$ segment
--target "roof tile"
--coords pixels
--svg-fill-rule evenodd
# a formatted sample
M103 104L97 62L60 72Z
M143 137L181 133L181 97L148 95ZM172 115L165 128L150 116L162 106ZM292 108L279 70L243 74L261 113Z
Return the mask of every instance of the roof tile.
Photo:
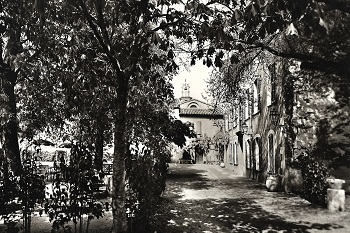
M216 110L212 109L205 109L191 108L187 108L185 109L180 109L180 115L223 115L223 114Z

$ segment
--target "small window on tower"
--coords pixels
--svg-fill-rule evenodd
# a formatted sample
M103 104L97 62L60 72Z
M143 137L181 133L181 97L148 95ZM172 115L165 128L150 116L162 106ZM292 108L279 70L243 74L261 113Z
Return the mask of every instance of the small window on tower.
M197 106L195 105L190 105L190 108L197 108Z

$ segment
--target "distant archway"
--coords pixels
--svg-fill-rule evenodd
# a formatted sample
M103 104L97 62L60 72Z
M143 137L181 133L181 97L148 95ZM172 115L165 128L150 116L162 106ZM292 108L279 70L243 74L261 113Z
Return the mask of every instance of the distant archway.
M191 156L189 151L185 150L184 149L182 159L185 160L191 160Z
M204 161L203 156L204 158L204 149L201 147L197 145L195 147L195 163L200 164L202 164Z

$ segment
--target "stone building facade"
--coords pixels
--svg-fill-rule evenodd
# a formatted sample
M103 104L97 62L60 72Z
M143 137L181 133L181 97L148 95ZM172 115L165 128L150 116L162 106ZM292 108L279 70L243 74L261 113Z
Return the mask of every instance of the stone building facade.
M280 69L279 64L277 63L270 64L267 69L257 63L255 68L256 74L251 78L249 83L242 87L242 94L239 95L229 112L225 117L225 122L226 130L229 135L229 141L225 148L225 167L231 167L235 174L244 176L261 182L265 182L266 176L270 173L283 175L285 168L285 135L283 125L284 112L283 97L281 83L282 77L278 76L276 70Z
M181 149L181 154L185 149L190 153L194 163L214 163L221 159L219 157L219 150L212 142L214 137L219 134L219 132L224 130L224 116L221 112L216 109L211 105L201 100L195 99L190 96L189 85L185 82L182 88L182 96L179 100L174 109L175 117L183 122L188 122L192 123L194 130L197 134L197 138L193 139L188 139L186 146L186 148ZM197 150L192 146L199 143L204 143L208 146L206 150L203 151Z

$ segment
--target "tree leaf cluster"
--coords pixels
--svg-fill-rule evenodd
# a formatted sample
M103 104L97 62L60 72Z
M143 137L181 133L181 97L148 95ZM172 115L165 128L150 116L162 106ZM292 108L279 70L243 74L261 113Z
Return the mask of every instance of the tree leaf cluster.
M97 156L93 146L87 142L83 141L72 145L69 164L65 159L63 155L55 161L57 174L52 183L52 194L45 204L45 212L48 213L50 220L53 223L52 228L57 231L61 228L67 228L66 224L72 221L75 226L75 232L77 232L77 227L78 225L81 233L83 226L82 222L85 214L89 215L88 219L87 230L88 231L89 224L92 219L102 217L104 207L102 203L98 201L99 188L102 183L102 179L104 176L103 172L95 169L95 165L94 157Z
M348 40L347 32L344 27L349 21L349 17L348 4L343 1L295 1L273 0L264 1L254 0L246 3L234 1L209 1L205 6L211 10L200 13L206 15L206 20L202 20L203 16L197 16L197 21L194 22L197 28L201 28L200 35L195 37L196 41L199 46L198 53L195 58L202 58L204 54L203 47L204 41L208 41L210 45L206 55L209 56L213 53L212 47L218 52L224 50L230 58L235 65L238 61L236 53L243 57L251 50L265 50L277 56L295 59L302 62L302 69L327 73L335 74L339 76L343 76L349 73L345 65L347 60ZM281 48L276 44L271 44L271 38L274 38L276 34L282 35L284 42L287 46ZM218 62L220 55L215 63L210 59L209 66L216 64L219 68L223 63ZM191 4L192 8L199 8L198 4Z
M3 158L3 154L1 157L2 164L0 164L3 171L4 176L0 183L0 215L5 219L5 223L8 227L9 230L14 230L18 227L17 225L18 221L13 218L17 215L19 210L23 220L23 228L25 232L30 232L31 224L31 216L36 205L44 200L45 196L45 182L43 177L39 171L39 162L38 164L39 151L37 147L32 148L30 147L26 147L21 151L22 167L22 176L15 175L12 171L7 170L6 159Z

